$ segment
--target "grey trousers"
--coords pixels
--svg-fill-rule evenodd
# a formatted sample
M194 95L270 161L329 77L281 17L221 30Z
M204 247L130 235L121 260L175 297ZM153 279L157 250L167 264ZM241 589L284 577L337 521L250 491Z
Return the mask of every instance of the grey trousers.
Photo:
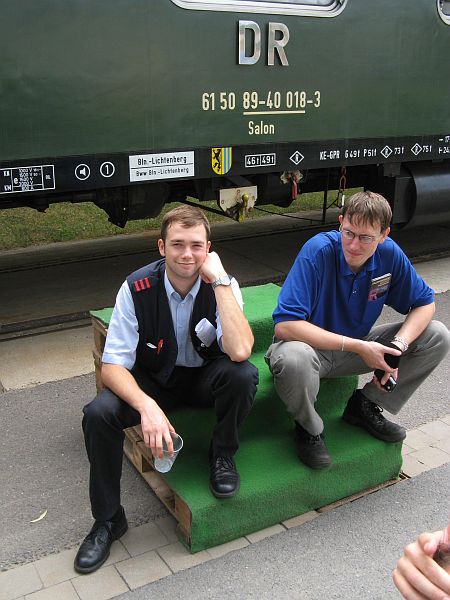
M323 431L324 425L314 406L320 385L320 379L363 374L371 371L357 353L317 350L305 343L296 341L274 341L267 351L265 358L274 379L276 391L295 420L312 435L318 435ZM363 393L368 399L393 414L397 414L418 387L430 374L446 355L450 347L450 333L446 326L438 321L432 321L426 329L410 346L407 352L403 354L399 366L397 387L390 393L381 391L371 381L364 386ZM402 325L402 322L375 326L364 339L372 341L390 341Z

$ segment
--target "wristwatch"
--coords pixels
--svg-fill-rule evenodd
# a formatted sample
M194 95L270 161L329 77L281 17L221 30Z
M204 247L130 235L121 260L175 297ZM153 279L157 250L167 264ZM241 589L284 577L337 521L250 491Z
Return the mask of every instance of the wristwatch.
M221 285L228 286L231 284L231 278L229 275L225 275L211 283L212 289L215 289L216 287Z

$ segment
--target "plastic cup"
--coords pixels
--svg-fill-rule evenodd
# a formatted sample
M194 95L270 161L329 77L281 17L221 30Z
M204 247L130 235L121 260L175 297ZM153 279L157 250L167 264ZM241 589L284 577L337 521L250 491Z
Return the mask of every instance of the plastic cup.
M155 457L154 460L154 467L157 471L162 473L166 473L170 471L176 459L179 452L183 446L183 439L177 434L172 436L174 454L170 457L165 440L163 438L163 457L162 459Z

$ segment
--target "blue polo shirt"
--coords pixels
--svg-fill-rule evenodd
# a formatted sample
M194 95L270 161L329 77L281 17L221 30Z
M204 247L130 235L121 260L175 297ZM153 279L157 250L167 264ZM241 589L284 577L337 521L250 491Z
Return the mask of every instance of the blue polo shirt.
M388 237L383 243L378 245L374 254L359 273L353 273L348 266L343 255L340 235L338 231L318 234L306 242L300 251L279 294L278 303L273 315L274 324L285 321L306 320L328 331L356 338L362 338L366 336L378 318L385 304L405 315L413 308L434 303L434 291L420 278L404 253L396 243ZM374 295L378 277L382 278L383 284Z

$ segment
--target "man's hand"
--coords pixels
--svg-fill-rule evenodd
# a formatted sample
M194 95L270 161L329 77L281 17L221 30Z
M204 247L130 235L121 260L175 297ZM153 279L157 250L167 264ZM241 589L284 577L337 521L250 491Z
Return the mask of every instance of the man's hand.
M450 574L436 563L433 558L443 534L442 530L432 533L422 533L416 541L408 545L404 550L404 554L399 560L393 574L394 583L404 598L415 600L450 600Z
M200 276L205 283L211 283L215 281L221 277L227 274L221 262L219 255L215 252L211 252L206 255L206 258L201 267L199 273Z
M144 444L150 448L154 457L162 458L162 438L166 441L167 448L172 455L173 451L173 445L171 432L175 433L175 430L158 404L139 387L133 375L126 369L119 365L104 363L102 367L102 380L105 385L119 397L140 413Z
M383 384L387 380L390 374L396 379L397 369L394 369L387 364L384 358L385 353L395 356L401 356L402 352L399 350L385 346L377 342L371 341L365 341L360 344L358 353L367 365L372 369L380 369L386 372L385 373Z
M376 369L374 372L373 382L379 390L386 391L392 391L398 377L398 367L400 359L400 356L387 352L388 349L401 350L395 342L389 342L384 353L384 361L389 367L389 371L384 371L381 369ZM386 386L389 382L389 387Z
M173 447L172 434L176 433L174 428L160 407L150 397L149 400L141 410L141 422L144 444L150 448L154 457L163 458L163 439L165 440L170 456L173 456Z

